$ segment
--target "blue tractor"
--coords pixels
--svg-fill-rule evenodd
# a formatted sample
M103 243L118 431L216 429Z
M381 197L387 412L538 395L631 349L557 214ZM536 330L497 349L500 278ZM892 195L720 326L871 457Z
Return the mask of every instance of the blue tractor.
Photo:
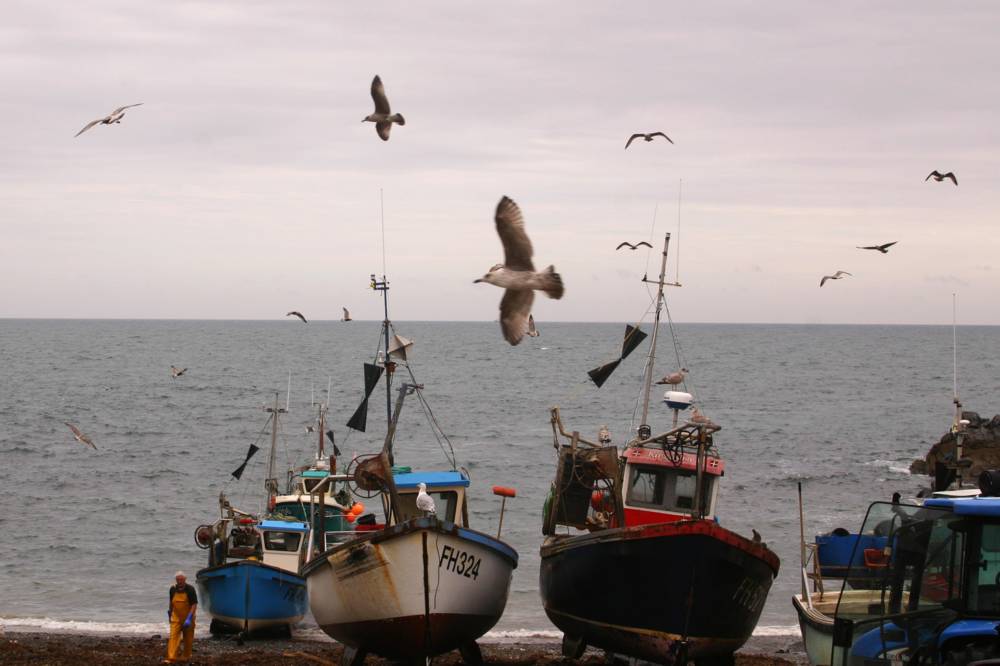
M874 590L845 590L841 593L834 619L832 666L874 666L878 664L960 665L977 662L1000 663L1000 497L948 497L928 499L920 506L881 502L870 505L862 531L886 535L886 548L857 559L876 580Z

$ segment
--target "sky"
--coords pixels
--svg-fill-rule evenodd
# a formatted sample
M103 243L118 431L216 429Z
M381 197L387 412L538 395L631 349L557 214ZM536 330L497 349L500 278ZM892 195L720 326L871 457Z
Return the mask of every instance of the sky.
M474 280L504 258L492 218L503 194L520 204L539 270L552 263L564 278L565 297L535 300L536 321L639 321L651 301L640 277L657 273L664 233L672 233L667 275L685 285L667 294L676 320L698 322L950 324L955 293L960 324L999 324L1000 250L1000 95L999 4L922 2L506 2L43 2L6 2L0 42L0 318L153 318L278 319L294 308L312 319L339 319L343 305L358 319L381 319L381 299L367 287L372 272L389 275L394 320L494 320L502 292ZM407 119L384 143L362 118L373 110L368 87L379 73L393 108ZM89 121L136 101L121 123L72 136ZM623 150L630 133L663 130L674 142L638 142ZM923 180L934 169L956 173L960 186ZM614 250L622 240L652 242L656 252ZM819 278L838 269L854 275L819 288ZM887 255L855 248L898 240Z

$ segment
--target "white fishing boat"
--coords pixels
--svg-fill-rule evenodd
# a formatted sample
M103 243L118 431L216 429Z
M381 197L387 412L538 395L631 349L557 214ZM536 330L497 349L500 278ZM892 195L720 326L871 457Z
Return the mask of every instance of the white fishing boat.
M518 553L497 537L470 528L467 502L468 474L457 469L453 450L449 458L450 469L442 471L415 471L394 465L393 442L405 397L416 394L437 437L447 442L405 360L412 342L395 334L391 340L386 296L386 314L376 356L382 363L366 364L366 396L348 425L364 431L368 398L384 371L386 379L388 430L380 453L356 458L346 472L357 493L381 499L383 521L358 526L354 538L330 544L322 531L314 531L310 553L319 552L301 569L309 590L310 608L320 628L345 646L341 664L353 666L363 663L367 652L394 659L423 659L458 648L466 663L481 663L482 659L476 640L494 626L502 614L507 601L512 574L518 563ZM409 373L412 383L401 383L393 410L390 385L398 360ZM325 480L313 487L315 513L322 516ZM384 275L380 283L372 275L372 287L384 293L388 288ZM515 495L511 489L495 487L494 493L507 497Z

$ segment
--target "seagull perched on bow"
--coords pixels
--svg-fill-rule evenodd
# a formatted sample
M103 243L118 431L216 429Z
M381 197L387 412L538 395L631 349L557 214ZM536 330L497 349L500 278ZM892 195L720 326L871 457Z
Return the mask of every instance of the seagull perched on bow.
M630 136L625 147L626 150L634 140L638 138L642 138L647 142L653 141L653 138L660 135L672 144L674 143L665 133L658 131L659 132L645 133L636 133Z
M144 103L137 103L117 108L107 116L92 121L83 127L75 136L76 137L98 124L103 124L107 125L120 123L126 109L138 106Z
M437 513L436 512L435 506L433 498L426 492L426 484L422 482L417 485L419 491L416 500L416 506L418 510L424 513L424 515Z
M679 371L668 374L655 383L658 385L670 385L675 386L684 382L685 377L688 372L687 368L681 368Z
M619 244L616 248L616 250L620 250L624 247L628 247L629 249L634 251L640 246L644 246L653 249L650 243L643 241L634 244L627 242L623 242Z
M953 173L949 172L942 174L936 170L934 170L925 178L925 182L933 177L935 181L940 182L946 179L950 179L956 187L958 184L957 179Z
M504 263L493 266L488 273L473 283L485 282L506 289L500 304L500 324L505 339L512 345L518 345L527 330L535 290L544 291L550 298L559 299L565 294L561 277L551 264L545 271L536 272L532 262L533 248L525 230L523 217L519 208L514 201L505 196L500 200L495 213L495 222L505 253Z
M875 250L880 252L884 254L888 253L888 248L896 244L898 241L888 243L874 246L857 246L857 249L870 250Z
M305 323L308 323L306 319L300 312L296 311L291 311L287 313L286 312L286 317L289 316L295 316Z
M827 280L837 280L841 279L845 276L853 276L848 272L839 270L833 275L827 275L822 277L821 281L819 286L822 287Z
M365 117L362 122L375 122L378 136L384 141L389 141L390 131L393 123L405 126L405 120L401 114L392 114L381 78L376 74L371 85L371 94L375 107L375 112Z
M63 423L70 428L76 441L89 446L95 450L97 450L96 446L90 438L81 431L74 425L67 422Z

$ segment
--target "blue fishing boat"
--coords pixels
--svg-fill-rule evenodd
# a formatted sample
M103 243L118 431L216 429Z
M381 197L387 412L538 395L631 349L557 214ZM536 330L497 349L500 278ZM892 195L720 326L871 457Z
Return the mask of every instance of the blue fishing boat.
M274 407L264 408L270 413L271 431L271 448L265 486L267 507L271 514L263 516L241 510L233 506L223 493L219 496L220 519L210 525L200 525L195 532L195 543L208 551L208 566L197 572L196 580L203 609L212 617L210 630L213 634L238 632L241 637L264 630L277 631L290 635L292 626L300 621L309 609L305 580L298 573L306 558L310 529L308 523L282 513L276 514L278 485L274 470L279 415L288 411L279 407L276 399ZM252 444L244 462L232 475L239 480L246 465L259 448Z

